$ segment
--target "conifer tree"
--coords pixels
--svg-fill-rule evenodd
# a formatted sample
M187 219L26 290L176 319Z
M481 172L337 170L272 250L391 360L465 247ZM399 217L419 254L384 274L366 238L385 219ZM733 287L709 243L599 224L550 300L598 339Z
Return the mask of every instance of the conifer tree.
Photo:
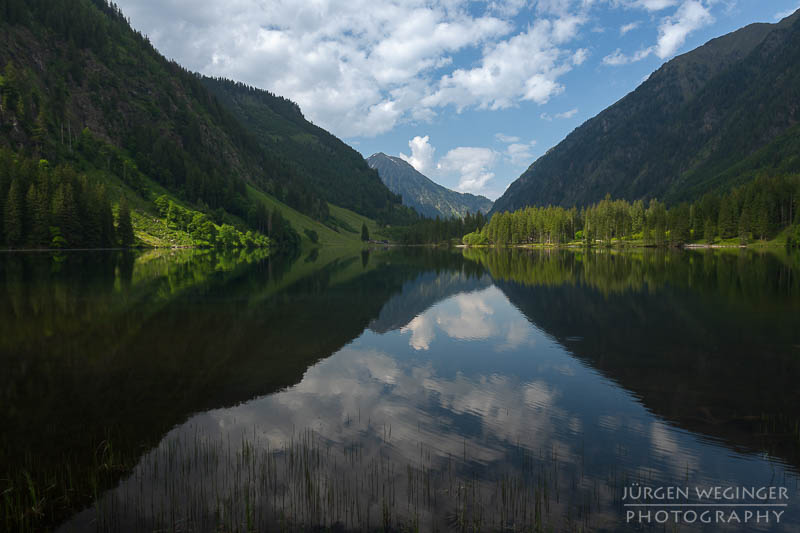
M114 220L111 205L106 193L105 187L101 185L98 189L97 194L97 201L99 206L100 228L100 246L105 247L113 247L116 243L116 234L114 226Z
M706 218L704 225L704 241L709 244L713 243L715 235L715 230L713 222L710 218Z
M751 221L750 220L750 208L745 207L742 212L739 218L738 231L739 239L742 244L746 244L749 242L750 234Z
M48 246L50 232L49 227L50 211L45 190L31 183L26 198L27 210L29 214L29 222L27 240L34 247Z
M117 233L121 247L129 247L133 245L134 241L134 234L131 217L130 209L128 205L127 201L124 197L120 202L118 212Z
M755 203L755 214L753 224L754 237L757 237L762 240L766 238L769 232L769 207L766 195L763 191L757 195Z
M53 211L55 224L63 238L69 247L78 247L83 245L82 225L78 213L72 185L69 182L60 184L56 190L53 200Z
M728 239L734 237L736 230L735 211L735 207L728 195L725 195L720 204L719 212L718 229L720 237L724 239Z
M22 242L23 236L23 201L21 192L19 189L20 186L17 179L12 179L6 200L4 216L4 224L6 243L9 247L19 246Z
M368 229L365 223L362 223L361 234L361 240L366 242L370 240Z

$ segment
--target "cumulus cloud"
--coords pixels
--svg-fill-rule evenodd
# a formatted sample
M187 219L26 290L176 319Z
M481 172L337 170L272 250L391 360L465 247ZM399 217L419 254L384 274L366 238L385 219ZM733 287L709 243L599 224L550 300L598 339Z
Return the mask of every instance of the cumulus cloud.
M686 41L688 35L714 22L714 18L711 13L711 6L714 0L685 0L672 15L666 16L661 19L659 24L657 41L654 45L642 48L636 52L626 54L619 48L604 57L602 61L604 65L615 66L620 66L640 61L654 54L661 59L667 59L674 55ZM634 5L650 10L661 10L676 4L676 2L658 1L654 0L650 3L638 2ZM638 26L637 22L620 27L620 34L623 35Z
M572 68L571 54L567 54L558 46L576 34L581 19L575 17L553 21L546 19L537 20L527 31L487 48L478 66L468 69L458 69L442 78L436 91L422 101L428 108L452 104L459 110L472 106L493 110L507 108L522 100L543 104L565 89L557 80Z
M174 58L193 70L239 80L294 99L311 120L343 137L379 135L402 123L431 121L444 106L504 108L526 100L542 103L565 89L558 80L569 69L584 62L587 52L570 49L569 44L587 18L583 1L549 2L546 9L537 9L529 27L520 27L515 17L529 4L524 0L495 0L478 6L458 0L411 0L402 3L391 0L320 0L315 2L238 0L222 3L205 0L119 0L120 7L166 56ZM481 58L474 68L454 64L453 57L466 51Z
M209 0L117 0L122 9L165 55L203 74L233 78L293 99L312 121L344 138L377 136L402 124L431 122L446 109L506 109L527 102L543 105L566 90L564 74L587 63L591 50L581 40L583 32L603 30L597 10L619 8L644 11L661 18L656 43L636 53L618 51L603 58L606 65L622 65L654 54L663 59L675 53L691 33L713 21L710 10L717 0L490 0L481 3L462 0L306 0L232 0L222 3ZM620 28L622 35L634 27L633 22ZM669 7L673 13L660 16Z
M503 154L507 160L514 166L521 166L530 164L534 157L532 150L536 145L538 141L534 140L527 142L521 142L520 137L514 136L507 136L498 132L495 136L497 140L507 145Z
M437 167L440 172L456 174L460 177L456 189L461 192L479 193L485 188L489 181L496 175L490 171L494 166L497 160L497 153L489 148L477 147L459 147L448 151L446 155L440 159Z
M508 146L506 150L506 154L512 165L517 166L529 165L532 161L534 157L532 150L537 143L535 140L528 143L513 143Z
M672 56L685 41L688 35L692 32L715 21L708 7L698 0L690 0L683 3L674 15L665 19L659 28L659 35L655 52L658 57L662 59Z
M400 153L399 157L409 163L419 172L425 174L434 168L434 160L435 148L429 143L429 136L423 136L425 137L415 136L408 144L411 150L411 155Z
M537 142L521 143L519 137L497 133L494 138L509 145L503 153L490 148L480 147L457 147L450 150L436 161L436 148L431 144L429 135L416 136L408 142L411 155L400 153L399 157L430 178L443 182L457 180L458 186L452 187L461 192L469 192L475 194L489 194L486 188L495 175L494 168L504 160L518 161L530 159L529 149Z
M585 62L589 55L588 49L584 48L580 48L573 53L572 60L572 64L575 66L580 66Z

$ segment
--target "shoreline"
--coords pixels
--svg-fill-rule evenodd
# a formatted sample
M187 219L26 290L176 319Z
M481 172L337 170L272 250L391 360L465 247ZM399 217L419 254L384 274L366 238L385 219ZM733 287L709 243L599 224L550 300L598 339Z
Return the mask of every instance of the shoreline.
M696 249L748 249L771 248L781 248L786 246L785 243L732 244L689 244L678 246L664 246L648 245L636 243L627 243L623 244L615 243L610 245L590 244L581 244L567 243L565 244L519 244L497 245L490 244L484 245L476 245L458 244L453 246L460 248L511 248L534 249L555 249L559 248L580 249L588 248L591 249L614 249L618 250L625 249Z

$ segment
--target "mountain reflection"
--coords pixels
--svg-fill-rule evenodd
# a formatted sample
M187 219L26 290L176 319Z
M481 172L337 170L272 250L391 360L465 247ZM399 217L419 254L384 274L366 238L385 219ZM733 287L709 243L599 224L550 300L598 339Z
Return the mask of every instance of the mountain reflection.
M786 460L793 459L791 443L777 434L748 440L746 431L695 421L697 411L718 416L726 401L740 409L740 402L721 393L727 384L703 381L732 361L745 365L743 353L732 354L720 335L746 318L730 311L709 315L716 301L714 286L697 287L702 299L682 292L692 260L708 261L707 257L584 257L580 266L567 254L517 256L527 274L505 282L497 264L514 265L500 254L478 258L493 277L466 275L464 269L409 277L360 336L309 368L296 386L233 407L202 412L171 431L159 446L145 455L130 477L100 500L99 509L113 509L120 524L162 525L157 502L168 501L190 526L201 530L253 521L263 527L278 526L289 515L298 529L311 523L349 528L490 529L539 525L563 529L625 529L620 503L621 487L632 482L689 486L786 484L797 496L797 480L791 468L770 457L748 453L771 443ZM736 390L759 408L791 418L796 413L775 404L772 396L745 386L742 377ZM789 358L795 338L783 324L757 334L773 336L770 353ZM792 298L774 296L759 310L781 316L796 305ZM758 361L744 367L749 377L782 379L788 360L781 367L757 372ZM94 520L112 520L93 509L74 518L65 528L80 528ZM800 526L798 512L789 508L781 524L761 527L778 530ZM665 378L673 403L650 387ZM675 271L659 278L658 265L676 261ZM605 270L612 279L600 291L596 268ZM727 359L717 364L712 346L723 346ZM229 503L247 495L250 512ZM709 373L687 363L700 356Z
M325 249L297 261L197 253L3 258L1 357L8 371L0 380L4 396L2 450L9 490L25 486L26 474L56 503L63 469L74 477L71 493L100 494L92 507L62 523L63 530L244 529L296 529L319 526L343 529L622 529L621 488L633 482L690 485L782 485L798 496L800 335L796 319L800 310L800 257L786 253L637 251L633 252L405 249L341 255ZM798 528L798 512L789 508L782 524Z

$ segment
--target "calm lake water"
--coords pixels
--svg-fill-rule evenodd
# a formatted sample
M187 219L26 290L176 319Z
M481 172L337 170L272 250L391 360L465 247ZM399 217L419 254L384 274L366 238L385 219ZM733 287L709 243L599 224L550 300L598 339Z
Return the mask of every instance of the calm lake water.
M520 251L397 249L348 254L325 249L292 260L196 252L9 254L0 256L0 403L3 522L8 530L50 527L64 531L404 530L433 531L800 530L800 254L783 251ZM714 498L697 490L730 489Z

